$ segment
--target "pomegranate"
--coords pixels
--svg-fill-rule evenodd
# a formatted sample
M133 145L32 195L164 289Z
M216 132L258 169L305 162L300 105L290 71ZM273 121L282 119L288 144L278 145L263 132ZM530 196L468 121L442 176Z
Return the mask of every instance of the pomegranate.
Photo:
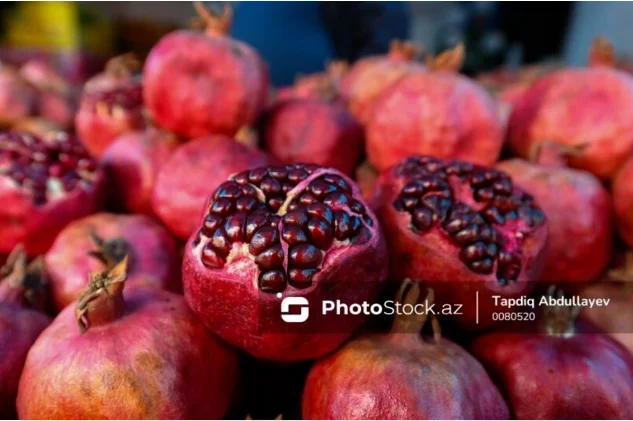
M611 300L608 306L588 308L583 308L581 315L617 340L633 354L633 252L627 252L624 265L612 270L599 282L587 286L582 292L582 296L597 299L601 298Z
M277 92L277 99L282 100L298 98L309 99L319 99L327 101L343 101L340 97L340 86L341 80L347 72L349 67L347 63L343 61L335 61L328 64L325 72L311 74L299 77L294 84L295 85L280 88Z
M391 276L398 281L407 278L422 279L435 289L440 303L463 304L463 315L454 317L465 328L484 328L493 323L491 312L501 310L492 303L492 295L519 296L530 291L541 270L547 233L547 224L543 213L531 196L514 185L510 177L501 171L461 161L449 161L427 156L414 156L384 172L378 178L373 202L384 228L391 255ZM479 317L477 321L475 291L479 291Z
M160 168L168 159L178 145L177 139L171 134L149 126L145 131L137 131L125 133L119 137L107 148L102 157L101 162L110 181L109 202L114 209L149 215L152 215L151 198L152 191Z
M95 212L101 205L104 187L104 177L96 162L88 156L83 147L63 132L44 140L28 133L11 131L0 134L0 202L4 205L0 206L0 252L8 253L19 243L24 243L27 252L31 255L41 254L47 251L57 235L69 222Z
M352 114L363 124L368 124L372 115L373 109L381 95L394 84L405 76L411 73L424 71L425 67L416 60L421 55L421 51L409 42L394 40L391 44L388 54L366 57L357 61L343 77L340 83L341 95L347 103Z
M261 151L247 147L223 135L216 135L191 141L179 147L162 166L157 176L152 196L152 206L155 213L176 236L186 240L196 228L196 224L207 203L208 195L231 175L236 172L269 164L269 158Z
M151 218L140 215L120 215L100 213L76 221L68 225L58 236L55 242L45 257L47 270L50 277L53 300L57 309L61 310L79 297L88 284L88 278L85 274L99 271L104 263L108 267L119 261L125 256L129 255L129 265L127 275L128 288L144 285L178 291L180 266L179 254L175 241L165 229Z
M268 88L268 77L265 65L256 51L246 44L228 37L232 16L231 7L225 6L222 15L216 16L205 9L200 2L194 2L197 10L206 25L204 33L189 31L176 31L166 35L150 51L144 67L145 102L153 117L158 124L184 138L194 138L216 133L232 136L243 126L254 122L267 102Z
M263 167L238 173L217 188L211 197L209 207L186 246L183 267L183 284L187 300L209 329L231 343L259 358L284 361L295 361L315 358L335 349L364 321L365 316L341 318L331 314L315 315L300 330L287 330L294 326L282 323L280 315L281 294L310 303L313 313L319 311L322 300L338 300L349 303L358 303L375 299L383 286L387 273L387 251L377 219L364 202L357 186L339 171L306 164L294 165Z
M377 178L378 178L379 174L375 168L370 164L367 161L358 166L355 172L355 179L362 193L366 200L370 201L373 196Z
M28 132L40 138L46 139L57 136L57 132L64 132L62 127L52 122L41 117L28 117L15 121L9 128L14 131Z
M543 143L532 163L518 158L500 162L497 167L511 176L515 184L532 194L549 221L549 231L543 270L539 280L548 283L565 283L572 284L592 281L598 277L608 265L611 257L613 236L611 218L611 197L598 179L588 172L566 168L559 146L549 143Z
M572 68L557 71L542 78L531 86L527 92L516 103L509 122L508 133L511 149L520 156L527 157L544 141L552 141L563 146L579 148L579 153L570 157L569 162L571 166L589 171L604 180L610 180L619 168L633 151L633 76L610 67L611 59L592 58L591 67L582 69Z
M633 187L631 183L633 176L633 154L616 174L612 184L612 190L614 210L616 218L618 232L622 239L631 247L633 247Z
M482 363L505 396L515 419L630 419L633 415L633 407L629 399L633 394L633 356L606 334L600 333L582 321L574 322L578 308L572 309L565 307L549 307L540 323L527 324L523 322L513 330L492 332L477 338L472 345L472 352Z
M72 127L77 107L75 93L72 85L52 67L48 64L42 61L36 60L31 60L24 64L20 69L20 75L31 84L36 87L38 92L37 107L37 113L41 116L66 129Z
M352 340L335 353L315 363L308 376L303 395L303 419L508 419L508 408L501 395L479 362L458 345L441 337L437 323L433 323L434 338L421 337L420 333L428 316L414 313L409 315L397 315L390 333L363 335ZM420 289L417 283L404 282L398 300L401 305L419 306ZM423 306L431 306L433 302L433 293L430 289Z
M226 413L235 388L238 368L236 354L208 332L187 306L183 297L153 288L136 288L124 291L126 258L104 272L91 275L90 284L77 302L65 308L34 344L28 355L20 381L17 402L18 415L22 419L52 418L57 419L221 419Z
M141 129L145 127L145 121L143 113L143 87L140 75L136 73L139 64L129 55L124 55L110 60L106 66L105 72L96 76L85 84L80 100L79 109L75 118L75 123L78 136L90 153L95 157L100 158L109 145L121 134L130 131Z
M17 70L7 64L0 62L0 126L9 125L15 121L33 114L35 112L37 97L37 92L34 87L22 78Z
M49 317L33 308L30 304L41 306L44 297L41 283L42 277L41 267L38 263L27 265L26 256L22 249L16 249L0 272L0 379L0 418L5 419L17 418L15 411L15 402L17 394L19 380L28 351L39 335L50 322Z
M461 65L464 53L461 45L435 59L434 71L416 72L405 76L383 94L375 105L373 115L366 128L366 150L369 161L381 172L413 154L427 154L446 159L461 159L484 165L490 165L497 161L503 142L503 125L493 100L484 89L469 79L456 73L456 68Z
M347 174L352 172L359 160L362 146L363 129L343 105L333 102L327 102L317 99L292 99L277 103L267 114L262 132L267 150L282 163L309 162L323 166L335 168Z

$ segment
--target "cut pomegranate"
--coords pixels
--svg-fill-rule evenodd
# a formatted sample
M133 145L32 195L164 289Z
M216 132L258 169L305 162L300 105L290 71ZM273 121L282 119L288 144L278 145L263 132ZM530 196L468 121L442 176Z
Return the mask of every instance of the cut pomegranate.
M76 129L80 140L92 155L99 158L110 144L122 133L143 128L145 124L143 112L143 87L141 77L137 72L139 63L131 59L129 55L112 58L108 63L105 72L96 76L85 84L81 98L79 110L75 118Z
M464 315L456 319L467 327L474 328L476 321L475 290L481 291L478 327L482 328L492 323L489 312L493 309L488 300L490 294L510 295L528 293L541 271L547 227L544 215L531 196L514 186L509 176L501 171L461 161L449 161L427 156L417 156L408 159L381 174L377 182L373 203L385 230L391 257L391 275L397 280L409 278L426 280L436 291L439 302L463 304Z
M104 178L97 164L86 152L83 147L66 134L60 133L43 140L31 134L20 132L0 132L0 200L3 204L0 208L0 252L8 253L19 243L23 243L29 255L42 254L49 248L57 234L71 221L95 212L100 206L103 198Z
M342 343L362 321L362 317L346 320L347 326L337 326L336 316L316 316L315 329L327 333L301 332L278 333L265 330L280 326L278 293L310 299L352 299L356 302L371 301L379 293L387 274L387 251L376 217L364 202L357 186L340 172L314 165L296 164L276 167L263 167L235 174L212 194L207 213L186 247L183 268L183 284L188 302L210 329L231 343L261 358L280 360L300 360L314 358L332 350Z

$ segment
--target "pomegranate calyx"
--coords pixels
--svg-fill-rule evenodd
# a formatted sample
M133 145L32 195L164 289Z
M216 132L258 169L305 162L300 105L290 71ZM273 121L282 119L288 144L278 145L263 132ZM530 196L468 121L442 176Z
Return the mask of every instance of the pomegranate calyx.
M461 42L454 47L445 51L434 57L429 57L427 60L427 66L434 71L438 71L459 72L463 66L465 58L465 45Z
M538 143L532 150L529 157L530 162L533 162L542 166L553 167L566 167L568 159L581 156L588 145L587 144L575 145L561 145L549 140Z
M547 334L560 337L567 338L572 336L576 333L575 324L581 309L579 306L549 306L544 309L541 322L542 327ZM547 295L559 299L564 297L564 293L562 289L558 289L553 285L548 288Z
M390 42L390 46L388 54L390 58L403 60L410 61L414 60L422 56L424 49L421 47L416 45L412 42L398 39L394 39Z
M43 260L41 256L28 263L27 256L22 245L18 245L9 255L6 263L0 270L0 301L13 303L26 306L39 311L45 312L49 309L48 294L46 290L48 284L45 272Z
M142 68L142 63L135 54L130 52L115 57L111 59L106 63L105 72L118 79L127 79L140 72Z
M112 267L105 270L99 273L90 274L90 283L77 302L75 309L75 316L81 333L85 333L90 327L103 325L111 322L123 315L124 309L123 290L125 281L127 277L127 269L128 259L126 255L122 260Z
M89 251L88 254L103 263L106 271L112 268L119 263L125 258L129 256L130 248L126 241L122 238L106 239L101 238L94 230L89 233L92 240L98 248L98 250Z
M393 323L391 333L420 333L430 317L434 341L439 344L441 337L441 328L437 317L431 313L427 314L426 309L430 308L434 303L435 299L435 295L432 288L427 288L426 296L423 301L425 310L419 314L415 311L410 314L401 314L396 316ZM420 300L421 291L420 286L421 281L415 281L408 278L403 281L399 290L396 296L396 301L404 306L407 305L414 307L421 303Z
M588 63L590 67L599 66L603 66L614 67L616 63L616 59L614 49L612 44L606 37L599 36L594 39L590 48Z
M195 23L194 26L202 26L208 35L225 36L229 34L233 18L233 11L231 6L227 3L223 3L223 8L221 14L219 14L209 9L200 1L194 1L193 3L195 9L198 14L198 21L203 23Z

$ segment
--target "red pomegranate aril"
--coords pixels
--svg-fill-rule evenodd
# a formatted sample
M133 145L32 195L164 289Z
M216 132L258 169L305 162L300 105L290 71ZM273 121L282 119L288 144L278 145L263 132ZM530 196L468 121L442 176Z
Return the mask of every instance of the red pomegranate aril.
M391 276L397 280L406 278L423 279L436 290L439 303L458 302L464 304L464 314L454 319L465 328L483 328L493 323L490 312L495 308L492 302L492 294L513 296L529 292L540 274L547 227L543 213L531 197L514 186L509 176L503 172L461 161L450 161L427 156L417 156L408 159L382 173L378 179L372 206L376 209L385 230L392 257ZM475 306L468 297L475 294L475 290L480 290L479 323L476 323ZM480 193L491 190L494 183L502 187L494 195Z
M326 318L316 322L318 326L331 332L279 335L274 331L261 333L262 326L276 327L279 322L273 314L278 293L298 294L312 297L319 294L370 299L380 291L386 272L386 251L375 216L363 203L357 187L337 170L302 164L291 164L284 166L262 167L236 174L219 186L213 194L208 211L187 246L183 269L186 297L208 327L230 342L258 357L276 360L303 360L327 352L339 344L362 322L361 318L342 322L340 326ZM239 321L221 309L237 305L245 316ZM237 203L246 196L256 203L249 211L237 210ZM330 194L346 194L350 200L325 201ZM211 284L217 285L219 295L209 296L206 291ZM230 304L237 293L245 296L244 302ZM286 193L275 186L285 183L291 186ZM226 330L227 325L234 325L236 329ZM332 331L333 327L342 328L341 332ZM219 227L210 235L210 227ZM270 197L280 200L271 204ZM327 287L334 282L337 288ZM362 281L364 286L354 286ZM234 308L230 313L237 314Z
M103 197L104 177L100 168L87 154L83 148L65 133L58 133L48 139L41 139L31 134L23 132L0 132L0 200L5 204L0 212L0 230L3 234L0 240L0 252L8 253L19 243L24 243L27 253L31 255L44 253L51 245L55 237L64 226L73 220L92 213L100 207ZM93 161L93 165L82 168L76 167L79 160Z
M20 382L17 400L18 416L25 419L49 418L62 419L110 418L123 419L219 419L225 416L233 397L238 376L238 362L235 353L223 343L208 333L181 296L153 288L137 287L124 290L127 256L103 272L90 275L91 282L78 301L66 307L35 343L28 355ZM85 404L86 393L89 393L89 405Z

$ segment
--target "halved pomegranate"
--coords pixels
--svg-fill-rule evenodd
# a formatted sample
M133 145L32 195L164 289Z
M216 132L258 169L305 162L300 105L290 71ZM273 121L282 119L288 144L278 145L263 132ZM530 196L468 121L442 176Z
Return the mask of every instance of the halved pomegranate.
M19 132L0 133L0 222L0 252L8 253L19 243L24 243L27 252L31 255L40 254L46 252L59 232L71 221L95 212L100 206L103 198L104 180L102 173L95 160L91 158L80 144L66 134L61 132L44 140L31 134Z
M186 246L183 267L183 280L185 295L189 303L209 328L229 342L260 358L289 361L315 358L337 348L367 317L338 318L333 314L320 315L322 300L340 300L354 303L373 300L379 293L386 278L388 257L385 243L376 217L365 203L356 184L337 170L306 164L262 167L236 174L218 187L211 197L208 210ZM280 317L281 295L306 299L312 312L309 329L289 330Z
M547 231L545 216L532 197L515 186L508 175L498 170L472 164L468 162L443 160L428 156L415 156L404 161L381 174L377 182L373 203L385 230L391 257L391 276L398 281L407 278L422 279L435 289L439 302L463 305L463 315L456 318L464 327L482 328L494 323L490 315L494 308L491 295L521 295L530 291L541 270ZM477 304L476 295L479 290L479 318L476 312Z

